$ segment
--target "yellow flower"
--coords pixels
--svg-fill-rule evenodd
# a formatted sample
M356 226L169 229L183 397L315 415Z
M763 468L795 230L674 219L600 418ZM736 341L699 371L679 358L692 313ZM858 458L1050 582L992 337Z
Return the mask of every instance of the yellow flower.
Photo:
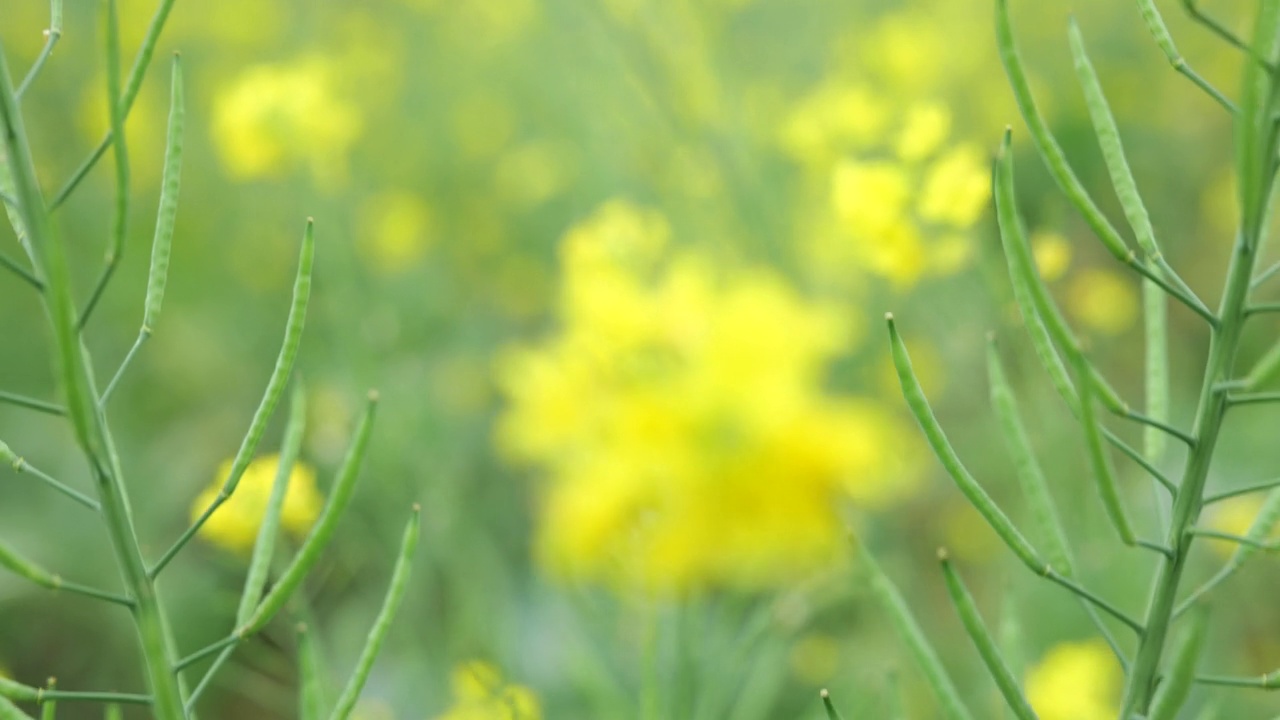
M951 117L946 107L936 103L929 103L916 106L907 114L903 127L896 142L896 151L899 158L906 161L919 161L934 153L945 140L950 131Z
M865 147L880 138L890 120L891 113L888 104L864 87L832 83L821 86L799 101L783 123L780 132L780 144L796 160L807 163L824 164L849 150Z
M1228 499L1213 505L1210 512L1206 513L1208 526L1214 530L1238 536L1247 536L1263 506L1263 496L1252 494ZM1232 541L1211 539L1208 544L1215 551L1228 556L1234 553L1240 545ZM1280 539L1280 528L1273 528L1269 537L1263 540L1273 540Z
M1038 230L1032 233L1030 240L1036 264L1042 279L1047 282L1051 282L1060 278L1065 274L1072 260L1072 248L1070 242L1058 232L1049 230Z
M661 592L714 586L767 587L809 573L839 558L845 544L837 507L842 497L875 508L908 492L914 475L903 459L913 457L910 435L893 414L871 401L826 394L824 380L828 364L850 344L855 330L840 307L804 299L771 271L755 268L731 271L694 250L668 249L669 226L660 214L615 200L566 233L562 248L563 272L558 333L533 346L512 348L499 359L496 380L510 402L497 427L499 447L513 459L542 469L547 481L540 506L539 558L557 575Z
M423 257L432 240L432 218L429 208L419 195L403 190L382 192L366 201L360 212L360 231L357 248L365 261L381 274L396 274L411 268Z
M1082 642L1068 642L1055 645L1028 674L1025 683L1027 698L1041 720L1109 720L1119 714L1118 699L1121 678L1120 669L1108 646L1098 639Z
M926 221L963 228L969 227L976 223L985 209L990 195L990 171L979 150L971 145L963 145L950 150L937 159L926 171L919 202L919 215Z
M234 177L249 179L279 175L295 165L306 167L320 184L330 186L340 183L346 177L346 159L351 146L361 133L362 115L358 108L335 93L336 75L330 63L313 58L280 65L261 65L250 68L216 95L213 108L212 135L223 164Z
M1117 335L1131 327L1138 315L1138 302L1134 288L1126 279L1110 271L1095 269L1086 269L1077 274L1071 281L1067 291L1068 307L1072 313L1087 329L1107 335Z
M455 667L451 680L454 697L454 705L434 720L541 720L542 714L539 700L532 690L522 685L507 683L494 665L481 661L471 661Z
M201 529L199 535L207 541L234 552L245 553L251 550L264 517L279 463L279 456L274 454L258 458L250 463L240 480L233 495L211 516ZM281 513L281 526L295 536L301 536L308 532L322 508L324 501L316 486L314 470L308 466L299 462L292 469ZM199 517L216 497L232 469L232 460L227 460L220 467L211 484L194 501L191 508L192 521Z

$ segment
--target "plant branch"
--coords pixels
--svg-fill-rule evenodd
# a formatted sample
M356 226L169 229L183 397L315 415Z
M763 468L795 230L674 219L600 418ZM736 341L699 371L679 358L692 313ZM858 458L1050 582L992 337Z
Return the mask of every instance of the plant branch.
M127 118L139 91L159 38L174 4L176 0L160 0L148 26L140 47L134 59L123 93L119 98L122 120ZM114 133L111 129L105 135L89 156L76 170L50 202L49 211L54 211L63 204L98 161L113 144Z
M14 273L19 278L33 287L39 292L44 292L44 283L29 270L25 268L19 263L4 253L0 253L0 265Z
M96 512L101 510L100 504L88 496L61 482L26 462L23 458L16 455L6 443L0 441L0 461L10 465L18 473L27 473L35 477L64 495Z
M45 401L18 394L0 391L0 403L8 404L33 410L47 414L58 416L63 416L67 413L64 407Z
M62 34L62 26L63 4L62 0L51 0L50 7L50 27L44 31L46 39L45 44L28 72L15 91L15 98L20 100L39 74L47 61L51 56L55 46Z
M1206 495L1202 505L1206 506L1215 503L1235 497L1260 491L1273 489L1280 486L1280 478L1273 479L1222 491L1217 493Z

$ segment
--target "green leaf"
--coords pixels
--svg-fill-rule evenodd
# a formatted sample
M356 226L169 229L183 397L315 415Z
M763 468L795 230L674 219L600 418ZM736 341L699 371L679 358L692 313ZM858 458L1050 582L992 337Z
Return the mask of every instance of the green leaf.
M860 564L868 570L871 589L889 616L893 624L925 676L927 683L941 707L944 716L950 720L972 720L973 716L964 704L928 638L915 619L898 589L883 571L865 546L858 543Z
M1069 577L1074 575L1074 567L1065 531L1062 525L1041 467L1035 456L1021 419L1014 394L1002 368L994 339L988 342L987 355L991 403L1002 428L1007 448L1013 459L1016 475L1031 513L1041 546L1045 548L1046 557L1050 564Z
M1121 497L1110 458L1103 444L1101 426L1096 415L1094 404L1094 387L1088 374L1088 365L1082 352L1072 353L1080 392L1081 424L1083 428L1090 463L1095 482L1108 517L1124 544L1130 546L1135 545L1136 539Z
M301 383L296 383L292 396L289 415L275 476L262 522L259 527L235 620L238 625L247 621L260 602L274 553L285 499L294 467L300 452L305 431L306 411L305 392Z
M906 346L896 328L892 314L887 314L886 321L890 337L893 360L905 399L935 454L960 490L1002 540L1022 562L1038 574L1043 574L1046 568L1033 548L994 501L970 474L954 450L937 420L914 373Z
M979 614L971 596L951 564L945 550L939 550L939 558L948 592L967 632L977 648L983 661L1009 707L1019 720L1036 720L1036 715L1024 697L1017 681L1010 671Z
M311 288L315 246L312 220L308 219L301 247L298 269L282 346L262 399L252 418L249 428L233 460L231 469L219 493L201 515L150 570L152 577L158 574L199 530L208 519L234 492L243 474L252 460L269 421L287 384L300 345Z
M353 439L320 516L290 563L249 620L241 624L235 633L242 637L253 634L265 626L285 604L317 562L320 554L327 546L355 489L361 463L364 457L371 432L378 398L376 393L371 392L364 411L358 422Z
M375 660L388 633L406 590L420 533L420 507L415 504L409 521L404 531L397 561L386 596L351 676L339 697L329 720L347 720L355 708L356 703L372 669Z
M1175 642L1170 654L1171 658L1162 680L1153 699L1151 710L1148 716L1149 720L1175 720L1180 710L1185 703L1194 682L1196 665L1199 658L1208 622L1208 611L1202 606L1200 610L1195 612L1179 638Z

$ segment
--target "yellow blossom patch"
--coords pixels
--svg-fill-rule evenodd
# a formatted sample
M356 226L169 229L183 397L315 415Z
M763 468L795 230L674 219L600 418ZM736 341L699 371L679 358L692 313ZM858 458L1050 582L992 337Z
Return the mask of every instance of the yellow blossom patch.
M1042 279L1047 282L1051 282L1060 278L1065 274L1071 263L1072 257L1072 248L1069 240L1056 231L1046 230L1038 230L1031 234L1030 240L1035 261Z
M1136 290L1129 279L1110 271L1092 268L1081 271L1072 278L1067 291L1067 306L1072 315L1088 330L1107 335L1117 335L1129 329L1137 319L1139 310Z
M499 446L511 459L539 468L545 476L537 544L541 561L556 575L658 591L694 589L709 586L768 587L824 567L844 553L844 530L836 509L843 498L876 508L908 492L913 479L909 434L894 415L873 401L830 395L824 391L826 367L852 341L854 329L839 307L803 298L774 272L758 267L728 272L701 252L669 248L669 227L660 214L615 200L567 232L562 247L563 273L558 332L538 344L512 348L499 359L496 380L510 403L497 425Z
M279 456L274 454L257 458L249 464L233 494L202 526L198 536L209 542L236 553L248 553L252 548L263 520L279 464ZM296 537L301 537L309 531L325 502L316 485L314 469L299 462L293 467L281 512L281 527ZM208 487L191 504L191 519L196 520L215 499L232 469L232 460L227 460L221 466Z
M455 702L445 713L436 716L435 720L542 720L541 703L532 690L522 685L508 683L495 665L481 661L470 661L457 666L451 676L451 684Z
M1068 642L1055 645L1026 675L1025 686L1027 699L1041 720L1110 720L1118 715L1122 677L1121 670L1107 645L1101 639L1082 642Z
M232 176L243 179L276 176L295 166L307 168L320 185L333 186L345 181L348 151L361 133L363 121L359 108L338 95L336 72L330 63L317 58L303 58L292 63L251 67L215 95L211 130L215 145L224 166Z

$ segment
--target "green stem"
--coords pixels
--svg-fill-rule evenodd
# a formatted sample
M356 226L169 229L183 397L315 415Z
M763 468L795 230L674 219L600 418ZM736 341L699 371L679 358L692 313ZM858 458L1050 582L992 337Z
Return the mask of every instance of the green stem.
M44 413L60 416L65 415L65 408L55 404L21 395L0 391L0 403L18 406Z
M53 332L56 372L62 384L76 440L92 467L112 548L126 589L135 602L133 615L145 671L154 701L153 714L159 720L185 720L179 682L171 667L173 660L172 644L163 609L151 579L147 576L133 525L132 513L111 434L104 417L97 411L98 397L93 381L93 368L76 327L76 313L71 291L70 272L62 239L52 232L48 211L38 185L23 120L16 104L3 51L0 47L0 123L7 156L36 269L47 278L46 293L42 296ZM115 20L114 2L108 4L109 41L113 40Z
M1142 637L1125 693L1123 717L1147 712L1154 695L1158 671L1182 576L1194 537L1186 530L1194 525L1204 503L1203 490L1227 406L1227 393L1215 389L1215 385L1228 379L1237 352L1244 319L1244 307L1256 257L1256 243L1240 237L1233 254L1219 317L1222 321L1214 330L1192 433L1199 440L1188 455L1179 493L1175 499L1167 545L1172 551L1172 557L1166 557L1159 567L1145 620L1146 632Z
M1207 494L1201 504L1206 506L1221 501L1238 496L1275 488L1280 485L1280 477L1262 482L1248 485L1208 495Z

